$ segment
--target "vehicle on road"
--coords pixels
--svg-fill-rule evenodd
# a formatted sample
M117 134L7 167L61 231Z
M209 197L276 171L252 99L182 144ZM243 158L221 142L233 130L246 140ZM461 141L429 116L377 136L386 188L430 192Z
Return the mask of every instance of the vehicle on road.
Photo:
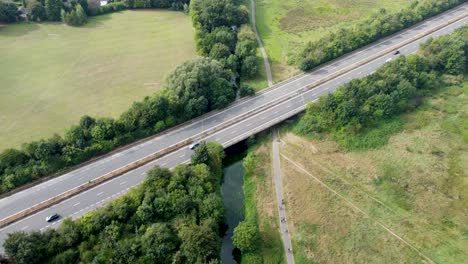
M51 222L59 218L60 216L56 213L54 213L54 214L47 217L46 220L47 222Z
M194 142L196 143L193 143L189 146L190 150L194 150L200 143L198 142Z
M394 55L396 55L400 54L400 51L398 50L394 52Z

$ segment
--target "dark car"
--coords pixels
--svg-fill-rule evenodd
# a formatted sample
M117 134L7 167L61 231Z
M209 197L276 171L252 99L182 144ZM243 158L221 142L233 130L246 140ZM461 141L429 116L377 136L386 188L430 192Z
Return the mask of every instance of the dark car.
M394 55L396 55L400 54L400 51L398 50L394 52Z
M46 219L47 222L51 222L59 218L60 217L56 212L55 214L48 216Z

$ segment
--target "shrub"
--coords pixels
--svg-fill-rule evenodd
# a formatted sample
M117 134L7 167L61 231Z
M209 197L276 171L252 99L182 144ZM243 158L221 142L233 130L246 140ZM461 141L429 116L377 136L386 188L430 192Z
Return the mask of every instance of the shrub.
M47 19L51 21L60 21L61 19L61 11L63 7L63 3L62 0L45 0L45 6Z
M62 20L67 24L73 26L79 26L85 24L87 21L87 16L84 10L80 4L76 4L74 8L69 12L66 12L66 11L62 9L61 14Z
M39 2L35 0L29 0L27 6L27 10L29 19L33 21L43 21L47 19L46 10L44 6Z
M0 22L8 23L15 22L17 19L17 6L14 2L10 1L0 0Z
M239 92L240 92L240 97L253 96L255 93L255 89L254 89L251 87L247 85L242 85Z

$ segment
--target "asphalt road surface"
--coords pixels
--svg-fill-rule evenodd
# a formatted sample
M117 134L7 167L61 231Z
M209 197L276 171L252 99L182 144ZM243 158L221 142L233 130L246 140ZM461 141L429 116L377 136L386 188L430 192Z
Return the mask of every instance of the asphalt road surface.
M279 145L279 133L277 129L274 129L272 133L272 159L275 185L277 202L278 206L278 212L280 223L279 222L280 228L281 236L285 253L287 264L295 264L292 245L290 234L287 222L286 210L286 206L284 198L283 185L281 174L280 156Z
M306 86L331 74L363 60L381 51L394 46L420 33L425 32L451 19L468 13L468 4L464 4L458 7L406 30L347 55L312 72L291 79L285 82L278 84L273 88L252 98L234 104L224 110L143 143L87 165L73 171L7 197L0 200L0 219L14 214L105 174L186 139L195 136L204 131L210 130L231 119L269 103L289 94L298 94L284 102L234 124L203 139L209 141L216 141L226 146L232 145L252 135L286 119L295 114L304 110L307 102L313 101L322 95L331 92L341 85L353 79L365 76L373 72L389 60L398 57L393 52L372 61L312 89L301 93L296 93ZM85 213L98 207L124 193L144 179L146 171L156 165L171 168L181 163L188 162L192 151L185 147L163 157L84 192L53 206L0 229L0 245L4 241L8 233L15 231L43 230L45 228L58 226L62 219L66 217L78 218ZM430 34L399 49L402 55L416 52L420 43L431 37L452 33L456 28L468 24L468 17ZM45 217L57 212L62 218L52 223L45 222Z

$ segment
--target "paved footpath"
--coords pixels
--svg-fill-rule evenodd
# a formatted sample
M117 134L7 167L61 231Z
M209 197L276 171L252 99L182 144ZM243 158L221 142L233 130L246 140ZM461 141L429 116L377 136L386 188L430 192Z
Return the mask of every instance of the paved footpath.
M286 212L284 200L280 164L279 143L278 131L275 129L272 130L273 137L272 157L274 177L275 186L276 190L276 194L277 200L280 223L280 230L283 243L285 251L286 258L288 264L294 264L294 260L290 235L287 223Z
M252 25L256 38L261 52L265 66L268 84L269 87L273 86L273 81L272 77L271 68L266 51L260 38L257 30L256 19L256 5L255 0L251 0L252 20L251 18L252 24Z
M282 184L280 165L280 159L278 142L280 137L277 137L278 131L275 129L273 129L273 153L272 157L273 161L274 178L278 208L280 224L280 232L282 239L284 247L286 259L288 264L294 264L294 259L292 249L292 245L290 237L289 231L286 220L286 212L285 208ZM251 19L254 32L263 58L268 84L269 87L273 86L273 82L270 63L269 64L268 56L257 30L256 19L256 5L255 0L251 0L252 19Z

